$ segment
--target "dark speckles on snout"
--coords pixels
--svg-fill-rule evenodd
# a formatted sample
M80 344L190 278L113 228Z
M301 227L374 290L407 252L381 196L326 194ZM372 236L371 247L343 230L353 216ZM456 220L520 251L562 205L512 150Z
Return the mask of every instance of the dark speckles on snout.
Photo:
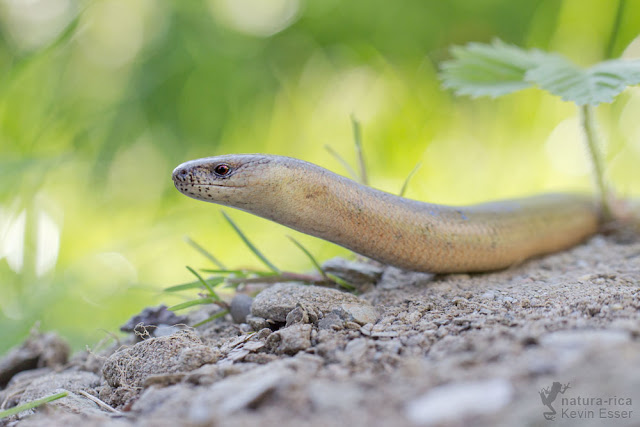
M191 169L187 167L177 167L172 174L172 178L176 186L180 185L184 186L194 182L194 177Z
M189 176L189 173L186 168L181 168L177 170L176 170L173 175L174 180L185 181L186 181Z

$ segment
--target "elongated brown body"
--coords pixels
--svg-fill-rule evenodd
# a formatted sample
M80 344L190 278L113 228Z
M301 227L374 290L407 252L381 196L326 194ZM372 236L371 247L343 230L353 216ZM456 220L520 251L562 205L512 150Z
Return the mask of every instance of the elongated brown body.
M573 194L548 194L461 207L432 204L407 199L367 187L315 165L292 158L259 154L219 156L186 162L174 169L173 180L178 190L190 197L240 209L274 221L302 232L333 242L376 260L408 270L442 273L486 271L505 268L531 257L562 250L577 244L598 231L599 216L597 206L590 197Z

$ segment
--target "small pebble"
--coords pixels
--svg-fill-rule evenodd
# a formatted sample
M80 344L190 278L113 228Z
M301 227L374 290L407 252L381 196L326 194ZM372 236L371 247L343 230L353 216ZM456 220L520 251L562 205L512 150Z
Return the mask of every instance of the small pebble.
M289 327L283 328L270 335L267 339L268 346L275 349L276 353L283 354L294 355L311 347L311 335L312 325L308 324L295 324Z
M233 298L230 303L230 313L232 318L235 323L246 323L247 317L250 313L253 300L249 295L238 293Z
M328 288L292 283L278 283L264 290L255 297L251 307L251 315L261 317L279 323L284 323L288 314L298 306L303 306L308 313L315 313L318 318L320 313L329 313L338 308L342 308L350 314L357 323L365 324L378 316L377 311L370 303L351 294Z

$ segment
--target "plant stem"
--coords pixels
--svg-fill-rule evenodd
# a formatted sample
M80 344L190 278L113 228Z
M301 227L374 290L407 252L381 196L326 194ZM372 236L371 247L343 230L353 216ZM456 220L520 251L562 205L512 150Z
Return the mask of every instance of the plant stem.
M216 266L221 270L225 270L226 268L223 263L222 263L212 254L192 239L186 235L185 239L186 243L193 247L197 251L207 258Z
M229 278L227 282L231 284L269 283L294 282L306 282L317 285L321 285L332 284L332 279L324 277L290 272L282 272L277 275L264 277Z
M329 146L325 144L325 149L342 165L353 180L357 181L360 179L358 175L352 167L334 150Z
M611 209L609 203L609 196L605 182L604 175L604 168L601 154L598 147L595 125L595 120L592 107L589 105L583 105L580 110L581 114L581 124L583 128L590 157L592 162L595 175L596 183L599 193L602 218L605 223L612 219Z
M616 43L625 8L627 0L618 0L618 4L616 10L616 15L613 24L612 29L605 53L605 59L609 59L614 57L614 51L616 47Z
M362 141L360 124L356 118L352 114L351 118L354 136L354 140L359 168L360 176L360 183L364 185L368 185L368 179L364 157L362 147Z
M404 197L404 195L406 191L410 181L415 173L417 172L421 165L421 162L418 162L412 170L407 176L405 180L399 193L399 196Z

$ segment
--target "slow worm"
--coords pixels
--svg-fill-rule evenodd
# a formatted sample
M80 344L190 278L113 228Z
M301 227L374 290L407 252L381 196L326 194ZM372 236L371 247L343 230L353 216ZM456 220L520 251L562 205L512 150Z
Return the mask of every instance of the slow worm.
M600 211L591 197L574 194L547 194L460 207L425 203L404 198L365 186L313 164L292 158L260 154L239 154L206 158L183 163L173 171L173 180L178 190L189 197L243 210L274 221L304 233L330 241L381 262L409 270L440 273L489 271L509 267L531 257L562 250L577 244L598 231Z

